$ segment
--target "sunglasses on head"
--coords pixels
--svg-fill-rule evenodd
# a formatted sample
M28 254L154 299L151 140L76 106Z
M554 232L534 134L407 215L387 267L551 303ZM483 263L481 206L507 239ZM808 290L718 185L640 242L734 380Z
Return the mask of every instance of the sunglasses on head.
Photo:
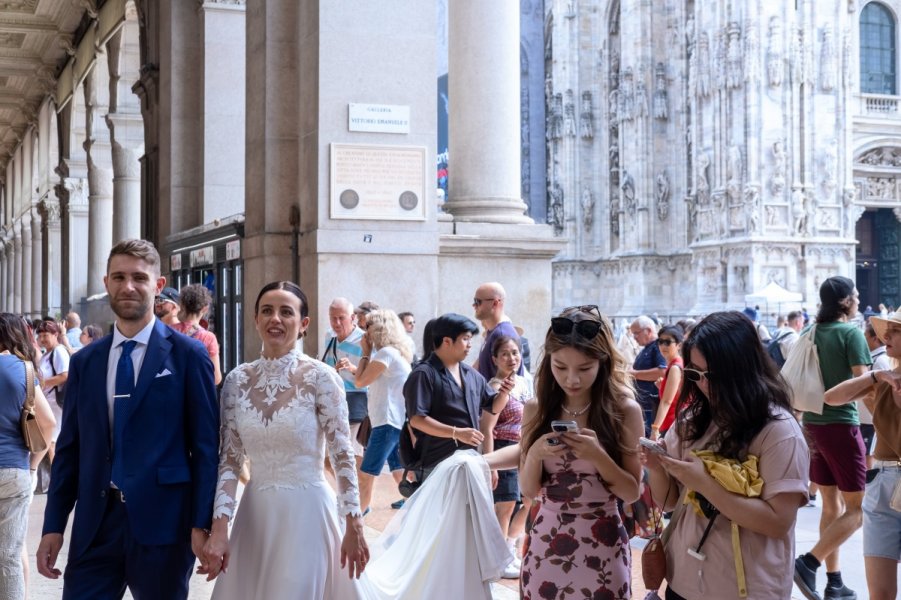
M709 371L701 371L696 369L690 368L684 368L683 372L686 379L695 383L700 382L702 378L707 381L711 381L711 375Z
M564 313L575 310L584 313L595 314L599 319L598 321L590 320L585 320L575 321L573 318L575 314L564 316L555 317L551 319L551 330L556 335L564 336L571 335L574 330L581 338L591 339L598 335L603 326L598 305L584 305L582 306L575 306L564 309Z

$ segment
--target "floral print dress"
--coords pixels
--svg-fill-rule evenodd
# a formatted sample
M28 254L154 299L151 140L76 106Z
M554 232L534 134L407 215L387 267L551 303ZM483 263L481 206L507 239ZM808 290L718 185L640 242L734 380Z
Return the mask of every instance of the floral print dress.
M565 453L562 457L544 460L544 470L547 475L539 508L534 516L522 562L521 586L523 600L623 600L631 598L631 553L627 534L620 517L615 496L608 489L595 468L588 462Z

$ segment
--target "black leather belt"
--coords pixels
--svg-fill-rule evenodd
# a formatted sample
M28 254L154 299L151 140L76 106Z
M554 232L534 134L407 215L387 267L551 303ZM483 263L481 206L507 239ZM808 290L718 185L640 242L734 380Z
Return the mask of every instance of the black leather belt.
M114 488L110 488L109 493L111 498L119 501L123 503L125 502L125 498L124 494L121 490Z

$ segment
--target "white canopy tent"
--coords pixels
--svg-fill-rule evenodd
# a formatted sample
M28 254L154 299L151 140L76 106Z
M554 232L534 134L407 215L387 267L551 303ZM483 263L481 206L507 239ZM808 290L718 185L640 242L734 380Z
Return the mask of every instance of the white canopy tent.
M778 284L773 280L762 289L753 293L745 295L745 302L747 306L755 306L760 305L762 314L783 314L790 311L801 309L804 301L803 294L789 291Z

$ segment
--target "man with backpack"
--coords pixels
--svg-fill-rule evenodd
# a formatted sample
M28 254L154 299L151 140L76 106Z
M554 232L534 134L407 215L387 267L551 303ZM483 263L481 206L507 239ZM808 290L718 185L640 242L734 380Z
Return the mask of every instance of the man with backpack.
M780 369L783 366L792 348L799 338L799 334L804 325L804 321L803 314L798 311L793 311L788 314L785 325L776 330L771 340L765 344L767 353L773 360Z

